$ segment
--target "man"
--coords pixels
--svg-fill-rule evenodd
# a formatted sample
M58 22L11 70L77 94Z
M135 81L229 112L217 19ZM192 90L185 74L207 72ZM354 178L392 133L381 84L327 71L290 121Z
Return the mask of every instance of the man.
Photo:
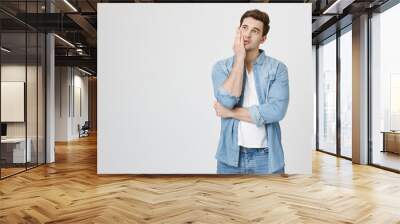
M239 28L237 29L233 47L234 56L217 62L213 67L212 76L214 92L216 99L214 106L217 116L221 117L221 129L218 147L215 157L218 161L217 174L259 174L284 173L284 155L281 142L281 134L279 121L283 119L288 107L289 95L288 74L286 65L272 57L266 56L264 51L258 47L265 42L269 28L269 18L267 14L258 10L249 10L242 15Z

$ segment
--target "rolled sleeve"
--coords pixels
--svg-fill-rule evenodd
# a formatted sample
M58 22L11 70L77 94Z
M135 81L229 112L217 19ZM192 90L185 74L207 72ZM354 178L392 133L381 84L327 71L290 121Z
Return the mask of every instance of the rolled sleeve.
M265 104L259 104L258 111L264 123L271 123L278 122L283 119L286 113L288 107L289 99L289 88L288 73L287 68L283 63L278 66L276 77L269 90L268 99Z
M216 97L217 101L221 103L224 107L231 109L238 103L240 98L230 95L228 91L226 91L222 86L218 88L218 92Z
M268 100L264 103L259 105L254 105L248 108L251 117L253 122L259 127L264 124L278 122L283 119L286 113L288 107L289 99L289 90L288 73L287 68L283 63L278 66L276 77L274 81L271 85L268 96Z
M260 113L259 108L257 105L254 105L247 108L248 112L249 110L250 116L254 124L256 124L257 127L263 126L265 122Z
M229 74L228 70L225 67L222 61L218 61L213 67L212 72L212 78L214 91L214 95L216 99L220 104L226 108L232 109L236 104L238 104L240 97L233 96L226 90L222 87L222 86L224 82L227 78Z

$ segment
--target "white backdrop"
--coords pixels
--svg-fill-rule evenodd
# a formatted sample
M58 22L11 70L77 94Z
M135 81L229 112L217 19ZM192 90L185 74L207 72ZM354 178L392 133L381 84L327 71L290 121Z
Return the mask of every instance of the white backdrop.
M214 157L218 143L220 127L220 119L216 116L212 106L214 101L211 77L211 70L214 63L219 60L233 55L232 46L236 28L238 27L241 15L247 10L257 8L268 13L271 21L271 28L265 44L260 47L266 50L266 54L283 61L289 68L290 101L287 115L281 123L283 143L287 173L311 173L311 154L313 146L313 92L315 83L311 65L311 4L270 4L264 3L224 4L153 4L149 3L139 4L103 3L98 6L98 174L205 174L216 173L216 161Z

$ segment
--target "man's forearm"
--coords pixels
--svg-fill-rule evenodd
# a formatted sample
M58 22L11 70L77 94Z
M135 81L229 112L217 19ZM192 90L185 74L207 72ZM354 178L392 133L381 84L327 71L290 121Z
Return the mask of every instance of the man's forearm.
M244 59L238 58L236 58L231 71L228 77L223 84L222 87L227 91L233 96L238 97L242 94L243 77L244 63Z
M249 123L253 123L250 113L246 108L241 107L237 107L232 110L232 118L242 121L249 122Z

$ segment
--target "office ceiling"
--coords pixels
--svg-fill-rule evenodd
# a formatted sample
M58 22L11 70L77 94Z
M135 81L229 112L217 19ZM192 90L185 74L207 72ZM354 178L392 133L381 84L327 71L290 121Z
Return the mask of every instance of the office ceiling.
M50 11L49 6L46 11L46 1L42 0L29 2L17 0L1 0L0 5L0 21L2 32L9 32L14 33L22 31L26 28L34 29L42 32L54 32L64 39L73 44L75 47L56 37L56 65L85 66L92 71L96 72L97 36L97 3L139 3L154 2L158 3L183 2L205 2L203 1L171 1L159 0L160 1L137 0L47 0L50 4L52 13L47 13ZM244 3L248 2L257 3L265 2L274 3L312 3L312 21L313 43L315 44L333 34L336 29L350 24L353 16L356 16L361 13L378 7L389 0L270 0L268 1L229 1L231 2ZM218 1L208 0L209 3L225 2L227 1ZM7 41L19 41L19 38L11 38ZM337 26L339 20L343 21Z

